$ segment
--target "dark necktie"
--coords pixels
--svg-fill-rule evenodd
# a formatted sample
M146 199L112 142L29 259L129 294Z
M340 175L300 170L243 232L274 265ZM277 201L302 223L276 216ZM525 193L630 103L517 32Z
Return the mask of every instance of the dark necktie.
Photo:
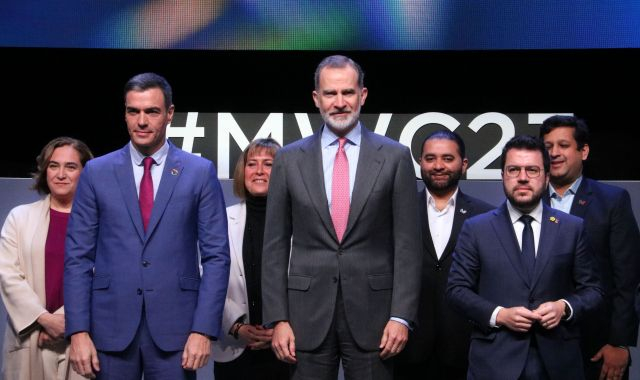
M153 183L151 173L151 167L155 162L152 157L146 157L143 159L144 171L140 184L139 197L139 203L144 229L146 231L149 222L154 200L153 197L154 190L153 189Z
M529 215L522 215L519 220L524 224L524 228L522 234L522 258L528 273L529 279L531 279L533 275L535 263L535 248L534 237L532 228L531 224L534 218Z
M331 214L338 241L341 242L347 225L350 204L349 183L349 167L348 162L344 148L346 141L346 137L339 137L339 144L334 163L332 181L331 206Z

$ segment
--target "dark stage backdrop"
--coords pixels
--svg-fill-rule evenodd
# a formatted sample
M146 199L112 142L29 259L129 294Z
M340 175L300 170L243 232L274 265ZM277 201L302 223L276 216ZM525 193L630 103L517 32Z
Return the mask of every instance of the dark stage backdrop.
M4 120L2 125L4 149L0 150L0 177L26 177L35 167L35 157L46 142L55 136L68 135L85 140L98 156L121 147L128 141L124 120L122 88L127 79L140 72L153 71L165 76L173 86L177 115L170 129L170 137L177 145L211 159L218 164L223 178L247 141L262 133L280 133L285 143L317 129L321 123L311 97L314 68L323 57L337 51L118 50L113 49L18 48L0 48L3 59ZM640 49L591 49L439 51L345 51L365 69L365 84L369 89L369 97L362 111L367 126L412 146L415 157L422 138L436 128L455 127L469 145L470 160L481 173L469 174L470 179L496 179L496 153L510 134L536 133L538 124L546 113L572 113L587 120L592 132L591 153L585 174L604 180L640 180L639 166L634 158L636 145L630 137L638 126L637 103L639 83Z

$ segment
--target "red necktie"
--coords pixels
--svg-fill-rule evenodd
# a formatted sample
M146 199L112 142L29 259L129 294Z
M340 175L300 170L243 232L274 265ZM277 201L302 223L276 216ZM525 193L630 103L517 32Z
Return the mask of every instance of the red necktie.
M154 197L153 183L151 173L151 167L155 162L152 157L146 157L143 159L144 173L140 183L139 198L139 203L145 232L149 222L154 200L153 195Z
M349 167L347 157L344 148L346 141L346 137L340 137L338 150L334 162L332 182L331 205L331 213L332 219L338 240L341 242L346 229L348 219L350 202L349 183Z

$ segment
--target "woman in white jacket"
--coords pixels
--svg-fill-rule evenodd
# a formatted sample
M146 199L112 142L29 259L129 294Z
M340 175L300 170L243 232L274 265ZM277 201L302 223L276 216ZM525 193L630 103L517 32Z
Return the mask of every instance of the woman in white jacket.
M289 379L289 369L287 364L278 360L270 348L272 329L262 328L261 273L262 247L268 187L273 159L280 146L274 139L255 139L244 151L239 158L234 173L234 193L243 201L227 209L231 263L228 291L223 314L222 335L219 340L213 342L214 376L216 380L273 379Z
M60 137L48 142L37 158L37 171L34 175L33 189L46 196L41 200L30 204L17 206L10 212L3 226L0 239L0 285L1 293L8 316L3 348L3 379L51 380L56 379L82 379L68 365L68 345L64 338L64 316L62 284L64 261L64 244L67 223L80 174L85 164L92 156L88 147L81 141L66 137Z

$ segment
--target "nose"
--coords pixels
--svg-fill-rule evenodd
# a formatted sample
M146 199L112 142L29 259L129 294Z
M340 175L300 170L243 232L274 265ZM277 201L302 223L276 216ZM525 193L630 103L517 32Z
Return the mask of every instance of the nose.
M547 148L548 154L549 152L550 157L555 157L559 155L558 149L556 145L552 145Z
M436 159L434 162L434 169L439 170L444 168L443 161L439 159Z
M529 181L529 177L527 176L525 168L521 168L520 173L519 171L518 178L517 176L519 182L527 182Z
M256 165L256 174L262 174L264 172L263 168L264 170L263 164L260 163Z
M140 127L146 126L147 124L147 116L145 112L140 112L138 116L138 118L137 122Z
M342 94L338 94L336 97L336 99L334 105L335 107L340 109L345 107L346 105L344 98L343 98Z
M61 179L65 178L66 176L65 170L62 166L58 168L56 174L56 178Z

